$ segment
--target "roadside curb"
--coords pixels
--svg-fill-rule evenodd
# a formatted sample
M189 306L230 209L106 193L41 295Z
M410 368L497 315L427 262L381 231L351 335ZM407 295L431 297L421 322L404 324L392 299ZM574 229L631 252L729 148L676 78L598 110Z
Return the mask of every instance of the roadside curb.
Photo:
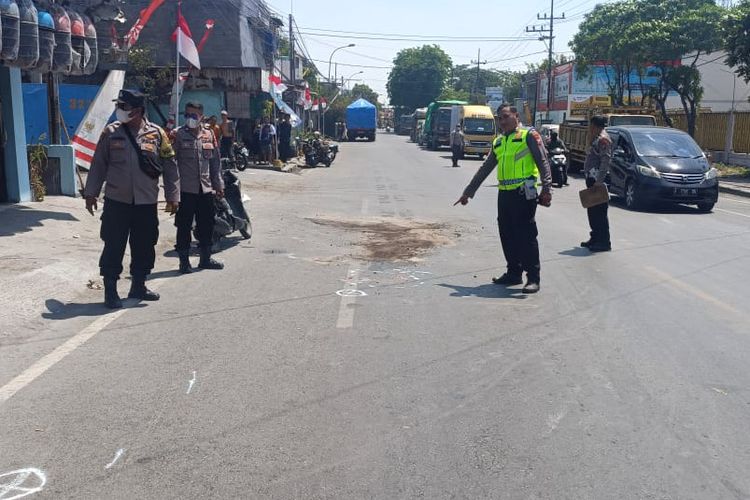
M750 190L741 189L739 188L723 185L720 181L719 186L719 191L725 193L743 197L750 197Z

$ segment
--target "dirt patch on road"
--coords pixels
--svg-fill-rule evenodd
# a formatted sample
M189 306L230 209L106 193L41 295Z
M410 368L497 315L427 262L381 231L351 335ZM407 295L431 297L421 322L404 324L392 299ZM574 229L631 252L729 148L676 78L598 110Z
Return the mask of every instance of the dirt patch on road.
M374 218L346 219L330 217L308 218L314 224L342 229L348 231L360 233L363 237L359 244L365 251L364 255L354 255L367 261L389 261L393 262L416 261L430 250L436 247L450 244L451 240L445 236L446 226L442 224L396 218Z

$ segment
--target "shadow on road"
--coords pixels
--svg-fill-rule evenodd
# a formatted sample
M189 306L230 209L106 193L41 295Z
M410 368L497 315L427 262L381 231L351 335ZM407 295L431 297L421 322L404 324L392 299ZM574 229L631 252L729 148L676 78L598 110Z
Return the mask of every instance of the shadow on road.
M63 213L50 211L40 210L30 207L20 205L7 207L1 213L2 225L0 225L0 237L13 235L30 231L34 228L42 226L45 220L76 221L80 220L68 213Z
M49 312L42 313L43 319L56 320L62 320L80 317L86 317L101 316L113 312L113 310L106 308L102 302L84 303L63 303L55 299L49 299L44 302ZM124 299L123 303L126 308L139 308L146 307L145 303L139 302L132 299Z
M476 286L464 286L441 283L438 286L455 290L449 295L452 297L468 297L491 298L510 298L523 300L527 298L527 294L522 294L521 289L513 289L491 283L488 283Z
M558 252L559 255L564 255L576 257L584 257L591 256L593 253L586 248L580 247L573 247L573 248L566 250Z

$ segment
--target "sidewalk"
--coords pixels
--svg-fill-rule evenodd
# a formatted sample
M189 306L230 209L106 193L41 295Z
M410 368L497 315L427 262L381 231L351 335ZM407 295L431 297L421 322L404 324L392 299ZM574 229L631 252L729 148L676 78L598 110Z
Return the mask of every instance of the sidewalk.
M4 284L0 289L0 343L10 336L45 329L45 323L39 313L52 314L60 313L63 304L98 304L102 302L103 293L98 261L102 246L99 231L102 203L94 217L85 211L83 199L60 196L47 196L44 202L32 202L0 206L0 281ZM173 223L169 215L160 210L160 237L157 249L156 272L160 274L174 270L175 264L171 258L164 258L164 253L172 249L174 237ZM127 265L129 261L129 249L124 260L125 270L119 287L121 294L129 288Z
M744 177L719 177L719 190L725 193L732 194L737 196L750 197L750 178Z

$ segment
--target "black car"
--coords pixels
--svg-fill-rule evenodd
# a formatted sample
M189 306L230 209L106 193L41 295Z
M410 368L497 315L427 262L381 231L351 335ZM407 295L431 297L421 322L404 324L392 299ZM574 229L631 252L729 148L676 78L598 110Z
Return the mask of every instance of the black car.
M694 140L686 133L673 128L650 126L614 126L606 129L612 139L614 148L609 183L610 192L624 198L626 206L631 209L636 209L659 202L694 204L702 211L710 213L718 199L718 182L716 169L712 168L705 154Z

